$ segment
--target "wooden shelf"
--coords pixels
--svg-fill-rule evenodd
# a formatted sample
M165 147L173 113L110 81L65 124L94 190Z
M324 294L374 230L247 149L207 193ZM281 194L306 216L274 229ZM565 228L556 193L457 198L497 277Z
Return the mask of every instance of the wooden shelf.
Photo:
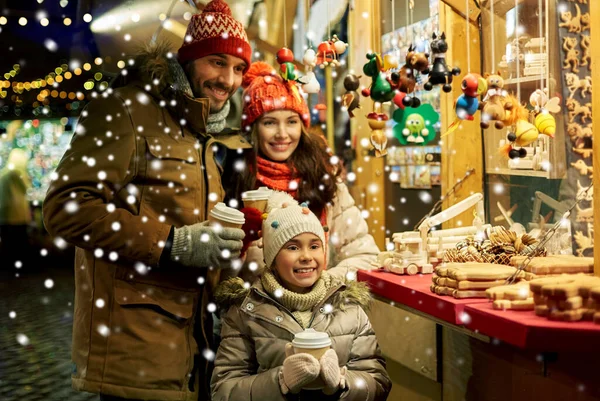
M549 178L549 171L541 171L521 169L497 168L492 169L486 169L486 174L507 175L519 176L536 177Z
M510 85L520 83L522 84L525 83L537 82L538 84L540 81L540 77L539 75L537 76L531 76L516 78L507 79L504 81L506 85Z

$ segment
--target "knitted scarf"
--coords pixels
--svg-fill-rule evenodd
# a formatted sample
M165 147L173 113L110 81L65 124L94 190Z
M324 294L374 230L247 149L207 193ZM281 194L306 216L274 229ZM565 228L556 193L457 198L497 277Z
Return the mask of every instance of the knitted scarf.
M291 189L290 186L297 188L301 180L300 178L292 178L294 171L285 163L280 163L269 161L257 155L257 171L256 178L259 183L258 183L257 187L263 185L275 190L286 192L299 201L303 201L298 199L297 198L297 189ZM320 221L323 226L327 226L327 216L326 209L324 207L320 217ZM326 238L328 241L328 233L326 233ZM293 181L296 185L290 185Z
M327 291L332 287L332 282L331 277L327 272L323 271L320 278L313 286L309 292L302 294L291 291L285 288L271 270L266 270L261 277L261 282L266 292L290 311L293 315L301 324L303 328L307 328L310 322L312 315L312 308L322 301L325 296Z
M293 170L285 163L280 163L269 161L257 155L257 169L256 180L272 189L289 193L294 198L296 198L298 185L300 184L300 178L292 178L293 174Z
M209 114L207 121L206 129L207 133L212 134L216 134L221 132L225 129L226 123L226 119L230 111L230 101L228 100L220 111L213 113Z

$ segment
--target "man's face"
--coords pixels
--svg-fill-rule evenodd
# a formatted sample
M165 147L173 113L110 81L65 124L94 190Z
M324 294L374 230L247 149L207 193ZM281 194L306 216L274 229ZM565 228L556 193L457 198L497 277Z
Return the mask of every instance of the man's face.
M200 58L191 62L188 73L194 96L198 98L208 98L210 101L210 111L213 113L220 111L228 100L240 86L242 82L243 72L247 66L246 62L237 57L225 54L215 54Z

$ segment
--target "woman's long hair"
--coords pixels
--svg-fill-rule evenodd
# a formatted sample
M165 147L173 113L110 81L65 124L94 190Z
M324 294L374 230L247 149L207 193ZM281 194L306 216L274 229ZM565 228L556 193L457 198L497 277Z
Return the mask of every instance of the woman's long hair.
M298 146L285 163L289 166L292 172L292 179L301 178L297 191L297 200L308 202L310 210L319 217L328 204L332 204L337 190L336 181L342 170L340 163L332 164L326 141L321 134L307 130L303 124ZM227 169L223 175L228 198L241 199L241 194L246 191L256 189L257 157L260 153L258 142L258 124L255 123L252 127L250 140L254 147L245 151L242 157L245 167L240 172L235 169ZM233 163L227 163L229 167ZM225 178L231 177L230 181Z

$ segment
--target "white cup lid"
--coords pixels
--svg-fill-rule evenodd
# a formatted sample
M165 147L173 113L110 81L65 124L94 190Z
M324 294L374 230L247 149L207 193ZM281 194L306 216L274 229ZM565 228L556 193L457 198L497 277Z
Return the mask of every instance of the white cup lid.
M243 225L245 222L245 218L243 213L236 209L227 206L222 202L218 202L215 206L210 212L213 217L219 220L230 223Z
M255 190L246 191L246 192L242 194L242 198L244 201L265 200L269 199L273 191L267 187L262 186Z
M328 334L324 332L319 332L311 328L295 334L294 340L292 342L293 347L308 349L317 349L325 347L331 346L331 340Z

